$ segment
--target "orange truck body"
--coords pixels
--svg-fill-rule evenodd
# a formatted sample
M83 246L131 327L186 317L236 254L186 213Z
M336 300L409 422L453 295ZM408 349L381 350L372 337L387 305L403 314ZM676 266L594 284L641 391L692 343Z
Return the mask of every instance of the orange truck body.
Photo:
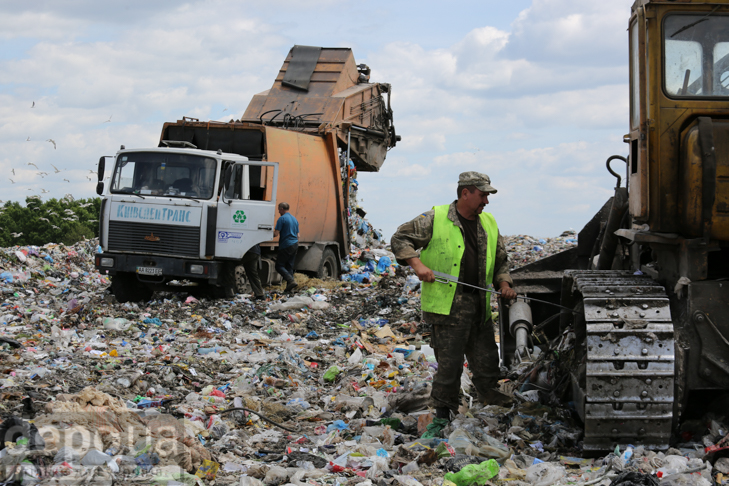
M337 267L334 273L339 273L338 262L351 251L348 224L349 211L350 159L358 171L378 171L384 161L387 151L401 138L395 134L389 100L391 88L388 84L369 82L369 67L355 63L351 49L295 46L289 53L271 88L255 96L240 119L227 122L210 122L187 118L164 124L159 145L171 141L188 142L200 149L243 155L251 159L279 163L277 202L286 202L299 222L299 251L296 270L321 274L323 254L328 250L336 255ZM277 240L262 243L263 279L276 283L280 277L273 270ZM263 173L261 187L267 186L266 181L272 175Z

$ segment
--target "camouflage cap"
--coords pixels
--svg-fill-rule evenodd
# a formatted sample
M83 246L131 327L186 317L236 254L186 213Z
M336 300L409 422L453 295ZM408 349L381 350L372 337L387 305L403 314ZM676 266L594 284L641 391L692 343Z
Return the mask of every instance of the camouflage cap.
M474 186L483 192L494 194L498 191L492 185L489 176L485 174L472 171L460 173L458 185L459 187L466 186Z

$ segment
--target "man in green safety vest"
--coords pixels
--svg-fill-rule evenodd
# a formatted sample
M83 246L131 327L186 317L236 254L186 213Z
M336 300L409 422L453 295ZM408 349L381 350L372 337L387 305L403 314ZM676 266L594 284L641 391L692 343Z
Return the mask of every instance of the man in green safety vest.
M433 271L443 272L457 278L461 282L480 287L495 286L505 300L516 299L508 269L508 255L492 214L482 212L490 194L496 193L488 176L477 172L465 172L459 175L457 200L448 205L437 206L400 226L391 239L391 247L399 263L410 265L422 282L421 307L424 321L432 325L431 344L439 367L433 381L431 397L438 418L450 419L451 412L458 413L459 393L465 355L480 400L484 403L504 405L508 397L495 390L500 375L498 350L495 341L490 302L491 294L468 286L436 282Z

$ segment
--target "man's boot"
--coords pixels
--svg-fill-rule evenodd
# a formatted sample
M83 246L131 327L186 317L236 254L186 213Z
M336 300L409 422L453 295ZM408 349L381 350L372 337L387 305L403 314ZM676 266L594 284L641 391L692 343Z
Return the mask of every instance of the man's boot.
M504 407L511 407L514 401L513 397L507 395L496 389L489 389L484 395L480 397L480 401L485 405L494 405Z
M289 281L285 289L285 292L292 292L296 290L298 286L295 281L296 280Z
M436 415L435 413L435 418L444 419L451 421L451 411L449 408L445 407L438 407L435 409Z

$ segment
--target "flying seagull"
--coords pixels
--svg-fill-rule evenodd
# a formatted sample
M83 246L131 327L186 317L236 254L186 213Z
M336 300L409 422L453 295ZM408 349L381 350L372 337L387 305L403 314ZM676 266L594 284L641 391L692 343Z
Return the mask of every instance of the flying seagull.
M26 141L30 141L30 137L27 137Z
M63 180L70 183L70 180L64 178Z
M54 168L55 172L56 173L58 173L62 171L58 169L55 165L51 164L50 165Z
M9 179L11 182L11 183L15 184L15 181L9 178Z
M38 169L37 165L31 162L28 162L27 165L29 166L33 166L37 169Z
M34 108L35 106L35 101L33 101L32 104L31 108Z
M103 123L107 123L111 122L111 117L112 119L113 115L114 114L110 115L109 119L103 122Z
M13 168L12 167L11 171L14 176L15 176L15 169Z
M40 218L39 219L46 222L48 222L50 221L46 218L42 217Z
M48 139L47 141L53 144L54 148L55 150L56 148L56 142L52 139Z
M18 233L12 232L12 236L16 238L22 236L23 234L22 232Z

